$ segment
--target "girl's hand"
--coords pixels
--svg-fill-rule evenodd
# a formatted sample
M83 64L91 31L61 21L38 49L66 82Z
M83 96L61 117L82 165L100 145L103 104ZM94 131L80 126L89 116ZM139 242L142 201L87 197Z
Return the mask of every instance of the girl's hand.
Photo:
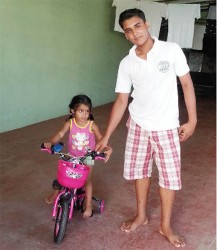
M108 147L105 147L105 151L104 152L106 156L105 159L105 163L108 161L113 151L111 147L110 146L106 146Z
M45 144L44 142L44 147L50 149L52 145L51 143L46 142Z

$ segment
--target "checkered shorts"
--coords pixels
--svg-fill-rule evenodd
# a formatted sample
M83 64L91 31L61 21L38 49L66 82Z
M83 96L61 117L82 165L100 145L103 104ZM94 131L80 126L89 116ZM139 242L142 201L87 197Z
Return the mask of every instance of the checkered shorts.
M153 161L154 161L158 169L159 175L159 185L164 188L173 190L177 190L181 189L181 175L180 152L180 143L179 141L178 128L164 131L148 131L143 129L139 126L129 117L127 122L128 132L126 144L125 156L124 171L124 178L130 180L141 179L151 177Z

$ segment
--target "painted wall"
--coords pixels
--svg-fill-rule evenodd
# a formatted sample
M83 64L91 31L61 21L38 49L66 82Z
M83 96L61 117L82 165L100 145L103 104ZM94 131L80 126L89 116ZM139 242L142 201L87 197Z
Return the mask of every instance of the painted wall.
M95 106L111 102L115 99L114 89L119 62L126 54L131 45L125 40L123 34L113 31L115 8L112 8L112 0L0 0L0 7L0 128L0 133L67 114L69 102L73 96L79 93L84 93L90 96Z

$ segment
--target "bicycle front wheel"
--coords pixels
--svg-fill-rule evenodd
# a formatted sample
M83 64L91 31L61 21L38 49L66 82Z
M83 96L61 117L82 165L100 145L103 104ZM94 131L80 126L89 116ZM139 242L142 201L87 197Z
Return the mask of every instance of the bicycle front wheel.
M67 199L63 199L59 202L58 206L57 213L55 221L54 234L54 242L58 244L62 242L64 237L67 225L68 218L69 208L68 200Z

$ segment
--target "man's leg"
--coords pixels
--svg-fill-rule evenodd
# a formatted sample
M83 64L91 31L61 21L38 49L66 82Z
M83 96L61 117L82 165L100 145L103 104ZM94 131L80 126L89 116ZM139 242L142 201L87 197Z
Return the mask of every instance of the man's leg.
M163 188L160 187L160 191L161 205L161 225L159 230L161 234L162 234L176 247L184 247L185 245L185 240L180 236L174 233L174 232L171 227L171 220L172 210L175 198L175 190L171 190Z
M136 216L132 219L128 221L123 223L121 227L121 230L125 232L130 232L134 230L141 225L147 224L148 223L147 210L148 195L150 187L151 179L152 178L144 178L146 179L141 179L135 180L136 197L137 203L137 212Z

